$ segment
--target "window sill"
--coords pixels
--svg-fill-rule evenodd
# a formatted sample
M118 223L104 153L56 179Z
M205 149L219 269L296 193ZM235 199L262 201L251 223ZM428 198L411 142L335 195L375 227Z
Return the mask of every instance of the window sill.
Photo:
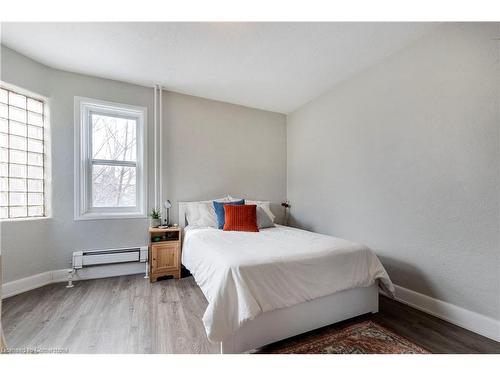
M20 218L16 218L0 219L0 224L8 223L25 222L30 221L28 222L37 221L43 221L52 219L52 217L50 216L45 216L43 217L32 217Z
M77 221L100 220L105 220L128 219L146 219L149 217L145 214L125 213L122 214L118 213L111 214L105 213L88 213L75 217L74 220Z

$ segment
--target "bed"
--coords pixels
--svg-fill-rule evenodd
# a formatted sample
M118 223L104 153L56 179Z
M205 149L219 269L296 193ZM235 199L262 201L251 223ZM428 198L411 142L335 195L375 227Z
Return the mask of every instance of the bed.
M182 254L182 263L192 274L209 302L203 318L208 340L220 343L221 353L242 353L296 335L366 313L378 312L378 294L379 286L391 295L394 288L384 268L374 253L365 246L337 238L279 225L261 230L257 233L239 232L226 232L215 228L186 226L185 206L189 202L179 202L179 223L184 229L184 240Z

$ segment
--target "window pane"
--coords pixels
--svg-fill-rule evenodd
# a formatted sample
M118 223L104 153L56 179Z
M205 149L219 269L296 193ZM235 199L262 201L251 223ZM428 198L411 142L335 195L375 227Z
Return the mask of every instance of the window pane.
M12 120L24 123L26 122L26 111L15 107L9 107L9 119Z
M0 132L8 133L8 120L0 118Z
M10 144L10 148L12 148L20 150L26 150L27 143L25 137L21 137L13 135L11 135L9 139Z
M4 219L8 218L8 207L0 207L0 219Z
M11 148L9 155L10 155L10 159L9 160L11 163L26 164L27 160L27 153L24 151L12 150Z
M6 134L0 133L0 147L8 147L8 135Z
M10 193L9 194L9 200L10 198L9 204L12 206L26 205L26 193L12 192Z
M0 205L6 206L7 204L8 206L8 193L6 192L0 192Z
M8 93L6 90L0 88L0 102L5 103L7 103Z
M43 113L43 103L39 101L34 99L28 98L27 104L27 108L30 112L31 111L39 113Z
M9 92L9 101L8 103L10 106L14 106L26 109L26 97L23 95L17 94L13 92Z
M10 177L25 178L26 176L26 165L10 164Z
M4 177L0 177L0 191L7 191L8 189L8 178Z
M42 153L43 151L43 142L38 140L28 139L28 150L34 152Z
M43 119L42 115L36 113L30 112L28 112L28 123L34 125L38 126L42 126L43 124Z
M10 121L10 134L13 134L25 137L27 133L27 129L25 124L13 121Z
M32 217L37 216L43 216L43 206L31 206L29 207L28 208L28 216Z
M9 214L9 215L11 218L15 218L26 217L27 215L27 207L25 206L23 207L10 207Z
M92 136L92 157L95 159L114 160L129 161L136 161L137 145L136 132L137 124L136 120L127 119L116 117L112 117L93 113L91 116Z
M8 109L7 105L0 103L0 117L7 118L8 118Z
M0 176L3 176L8 177L8 164L4 163L0 163Z
M43 192L43 180L40 180L28 179L28 191L33 192Z
M93 165L92 172L92 205L95 207L131 207L136 206L136 168L134 167L99 165Z
M42 140L43 138L43 128L41 127L28 125L28 137Z
M0 148L0 161L3 162L7 163L9 155L8 150L7 148Z
M43 169L42 167L32 166L28 166L28 178L42 179L43 177Z
M38 153L34 153L28 152L28 162L26 162L30 165L41 166L43 166L43 154Z
M26 180L24 179L11 178L9 181L10 185L9 186L10 191L17 192L26 192Z
M28 193L28 205L42 205L43 203L43 194L41 193Z

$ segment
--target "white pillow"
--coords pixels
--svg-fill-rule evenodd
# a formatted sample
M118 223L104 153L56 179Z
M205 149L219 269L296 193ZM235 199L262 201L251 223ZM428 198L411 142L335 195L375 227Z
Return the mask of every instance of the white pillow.
M213 206L212 201L208 202L192 202L187 205L186 210L186 217L187 221L190 226L201 227L217 227L217 220Z
M275 217L270 208L270 202L266 201L259 201L245 200L245 204L254 204L261 208L265 211L272 221L274 224Z
M271 217L264 209L262 206L257 206L256 209L256 213L257 225L259 229L269 228L271 227L275 227L275 226Z
M186 202L186 218L188 225L196 227L213 227L217 228L218 224L217 219L213 205L213 201L219 201L223 202L231 200L229 196L212 200L192 202Z
M207 201L203 201L206 202L211 202L215 201L220 202L229 202L235 200L228 195L227 196L220 198Z

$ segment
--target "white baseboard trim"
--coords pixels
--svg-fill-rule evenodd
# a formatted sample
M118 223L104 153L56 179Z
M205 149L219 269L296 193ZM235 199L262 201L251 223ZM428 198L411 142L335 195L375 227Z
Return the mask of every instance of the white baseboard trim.
M6 298L38 288L62 280L55 280L54 278L55 272L57 272L57 277L61 278L60 273L61 275L65 270L58 270L60 271L49 271L37 274L24 278L5 283L2 286L2 299ZM64 276L67 277L67 270Z
M452 304L417 292L397 285L395 285L396 290L394 299L424 312L476 333L494 340L500 342L500 321L494 319L489 317L463 308Z
M12 281L2 284L2 293L1 298L4 299L10 297L53 283L66 282L68 278L69 269L60 269L58 270L48 271L24 278ZM134 274L145 273L145 263L130 263L128 264L123 264L109 265L79 270L72 280L74 281L110 277Z

